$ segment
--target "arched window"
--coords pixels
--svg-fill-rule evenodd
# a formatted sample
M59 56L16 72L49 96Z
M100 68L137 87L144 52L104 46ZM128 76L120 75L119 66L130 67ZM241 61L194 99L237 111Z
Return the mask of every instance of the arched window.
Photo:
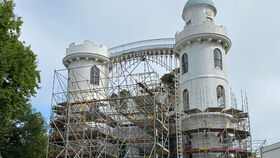
M184 74L188 72L188 57L187 53L184 53L182 57L182 73Z
M218 106L220 106L224 108L225 108L225 91L223 86L220 85L218 86L216 92L217 90L217 102Z
M219 49L215 49L214 52L214 66L216 69L223 70L222 55L221 51Z
M90 79L90 83L94 85L99 85L100 74L100 70L95 66L93 66L92 68L91 66Z
M186 110L190 108L189 105L189 93L187 89L185 89L183 93L183 106L185 107L185 111Z

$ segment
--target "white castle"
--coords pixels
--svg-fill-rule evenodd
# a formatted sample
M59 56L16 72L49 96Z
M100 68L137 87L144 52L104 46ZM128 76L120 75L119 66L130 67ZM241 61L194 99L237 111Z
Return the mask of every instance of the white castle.
M175 38L148 40L131 43L108 49L105 45L97 46L89 41L79 44L72 43L66 51L66 55L63 61L68 75L63 78L60 71L56 71L56 82L63 88L58 92L54 92L54 102L52 107L51 128L49 142L49 148L47 157L81 158L98 157L110 158L115 157L176 158L248 158L253 156L249 117L246 99L242 98L242 109L238 109L236 101L229 89L229 84L226 71L226 56L232 45L224 26L218 26L214 23L217 10L212 0L189 0L185 5L182 16L185 23L184 30L176 33ZM171 78L162 75L166 73L170 73ZM163 77L167 77L168 83L164 82Z

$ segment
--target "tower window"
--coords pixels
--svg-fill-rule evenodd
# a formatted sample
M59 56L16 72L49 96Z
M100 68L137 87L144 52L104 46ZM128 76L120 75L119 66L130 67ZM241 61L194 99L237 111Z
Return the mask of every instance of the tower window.
M223 86L220 85L218 86L216 92L217 90L217 103L219 107L221 107L225 108L225 91Z
M93 66L92 68L91 66L90 79L90 84L97 85L99 85L100 74L100 70L96 67L98 66Z
M213 21L213 19L209 17L207 17L208 22L209 21Z
M188 57L187 53L184 53L182 57L182 73L184 74L188 72Z
M222 55L221 51L219 49L215 49L214 52L214 66L216 69L223 70Z
M183 105L185 108L185 110L189 109L189 93L187 89L185 89L183 93Z

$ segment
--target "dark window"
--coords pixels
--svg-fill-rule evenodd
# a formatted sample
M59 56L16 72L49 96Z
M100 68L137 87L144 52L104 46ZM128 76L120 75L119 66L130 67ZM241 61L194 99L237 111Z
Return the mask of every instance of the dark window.
M169 144L170 148L170 152L172 152L172 153L176 151L176 138L177 137L173 136L169 138L169 142L170 146Z
M91 72L90 77L90 83L94 85L99 85L100 73L100 71L96 66L92 66L94 67L91 67L91 70L90 74Z
M120 143L119 146L119 158L123 158L126 157L126 147L127 147L126 143Z
M140 150L139 152L139 156L145 156L145 154L143 150Z
M207 17L208 20L213 21L213 19L209 17Z
M188 57L187 53L184 53L182 57L182 73L184 74L188 72Z
M216 92L217 90L217 103L220 108L220 106L224 108L225 108L225 91L223 86L220 85L218 86Z
M214 52L214 66L216 69L223 70L222 55L221 51L219 49L215 49Z
M183 96L183 105L185 108L185 110L189 109L189 93L187 89L185 91L184 89Z

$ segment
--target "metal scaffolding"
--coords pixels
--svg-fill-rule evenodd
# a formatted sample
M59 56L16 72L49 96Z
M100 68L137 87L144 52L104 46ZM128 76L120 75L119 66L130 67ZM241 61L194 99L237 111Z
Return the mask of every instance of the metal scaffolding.
M190 158L194 155L199 158L203 158L208 154L214 153L223 158L248 158L253 155L247 95L242 96L240 110L238 109L236 99L232 93L231 108L227 109L219 107L209 107L203 111L198 109L182 110L181 92L179 82L179 60L173 51L174 39L159 39L136 42L110 49L110 62L99 65L108 67L109 72L100 72L106 77L100 78L101 84L97 87L93 87L88 78L79 73L78 68L72 68L54 71L53 92L50 123L49 144L47 158L111 158L116 157L125 158L168 158L183 157ZM163 84L161 80L162 75L171 72L175 74L174 86ZM215 145L205 144L209 133L216 136ZM207 89L196 96L201 99L200 103L205 103L202 98L207 96ZM219 122L211 121L213 116L218 117ZM193 139L198 139L200 143L196 144L191 143Z
M236 99L234 94L232 92L231 99L232 99L231 104L232 102L231 108L227 109L220 107L207 107L204 111L197 109L191 109L185 110L186 116L188 116L185 123L184 134L184 139L186 143L184 152L186 157L189 158L193 156L204 158L209 157L213 157L230 158L248 158L253 156L251 133L248 106L248 100L246 95L241 94L241 106L238 110ZM199 140L194 144L191 140Z
M48 157L54 158L71 157L75 158L102 157L106 158L117 157L169 157L170 153L169 148L169 138L170 132L169 113L174 105L172 100L174 100L174 91L168 86L161 83L160 77L165 73L169 72L176 67L170 65L176 65L177 60L171 50L158 49L157 52L148 51L135 53L112 57L110 63L106 63L111 72L104 78L100 78L100 81L108 81L108 84L102 82L100 88L92 87L88 78L84 78L74 67L67 70L56 70L54 76L53 98L51 116L51 125L49 141ZM100 73L106 74L104 71ZM78 86L83 85L83 88Z

